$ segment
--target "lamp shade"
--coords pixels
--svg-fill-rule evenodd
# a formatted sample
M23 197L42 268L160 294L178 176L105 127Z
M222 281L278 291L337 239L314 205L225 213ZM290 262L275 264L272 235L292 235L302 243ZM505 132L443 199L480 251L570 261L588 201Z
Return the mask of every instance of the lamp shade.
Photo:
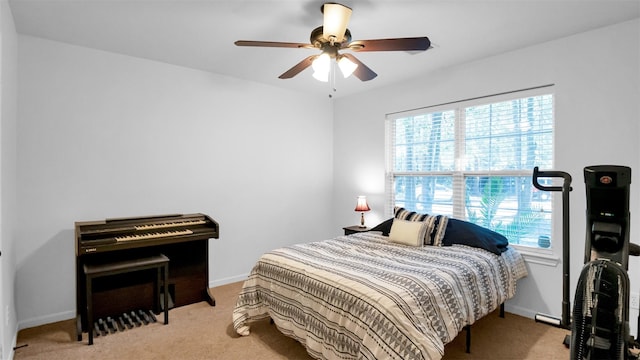
M367 203L366 196L358 196L357 200L357 204L355 210L356 211L361 212L368 211L371 209L370 208Z
M334 38L337 43L342 43L352 11L351 9L343 5L334 3L327 3L323 5L322 10L324 14L323 31L323 36L328 40Z
M329 73L326 73L315 71L312 76L319 81L324 82L328 82L329 78Z
M328 82L329 75L330 71L330 57L327 53L323 53L316 57L312 62L312 69L314 70L313 77L320 81L324 82Z
M347 58L343 56L342 55L338 61L338 65L344 77L345 78L349 77L356 69L358 65Z

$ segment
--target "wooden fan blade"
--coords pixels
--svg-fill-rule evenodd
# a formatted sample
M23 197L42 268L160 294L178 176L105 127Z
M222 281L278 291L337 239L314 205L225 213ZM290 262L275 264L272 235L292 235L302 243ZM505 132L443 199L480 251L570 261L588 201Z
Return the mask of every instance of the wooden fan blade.
M313 44L293 43L283 42L261 41L239 40L233 43L238 46L242 46L265 47L270 47L291 48L314 48Z
M299 73L307 68L312 65L312 60L318 55L313 55L304 59L281 75L278 77L281 79L287 79L291 78L295 76Z
M343 46L357 52L372 51L423 51L428 49L431 45L430 40L426 37L415 37L413 38L398 38L386 39L364 40L357 40Z
M368 67L354 56L350 54L342 54L342 55L358 65L353 74L362 81L366 81L374 79L377 75L373 70Z

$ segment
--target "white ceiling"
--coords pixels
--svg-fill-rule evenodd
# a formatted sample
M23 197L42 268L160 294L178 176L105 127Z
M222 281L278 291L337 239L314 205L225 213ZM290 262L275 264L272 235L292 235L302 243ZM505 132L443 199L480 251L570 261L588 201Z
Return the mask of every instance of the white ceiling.
M321 1L311 0L61 0L9 0L18 33L154 60L311 93L324 94L331 92L329 86L312 78L309 68L293 79L281 80L278 76L307 56L319 51L308 49L236 47L234 40L261 40L308 43L311 30L322 24ZM640 0L570 0L566 1L548 0L465 0L433 1L345 0L340 3L352 8L353 12L349 26L354 40L405 37L428 36L434 47L426 52L411 54L404 52L379 52L353 53L377 73L379 77L363 83L355 77L345 79L337 78L335 96L345 96L400 81L441 68L475 60L601 27L640 17ZM598 44L592 44L594 51L598 51Z

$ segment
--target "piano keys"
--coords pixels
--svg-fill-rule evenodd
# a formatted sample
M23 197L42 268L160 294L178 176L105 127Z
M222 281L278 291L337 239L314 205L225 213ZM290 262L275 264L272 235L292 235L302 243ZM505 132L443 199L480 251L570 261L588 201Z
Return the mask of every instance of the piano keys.
M77 333L80 341L82 332L93 329L93 324L86 324L86 302L83 267L87 263L92 264L109 263L129 259L141 258L162 253L170 259L168 289L170 294L169 301L176 307L205 300L214 307L216 301L209 291L208 266L208 239L219 238L219 224L207 215L196 213L107 219L95 221L75 222ZM153 285L148 273L140 272L97 279L93 287L94 293L93 299L94 319L120 314L140 309L151 309L153 301Z

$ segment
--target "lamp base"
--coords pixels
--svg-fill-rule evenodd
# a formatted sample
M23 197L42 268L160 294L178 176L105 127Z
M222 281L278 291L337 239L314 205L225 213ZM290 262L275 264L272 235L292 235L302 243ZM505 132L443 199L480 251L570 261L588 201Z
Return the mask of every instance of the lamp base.
M366 228L365 224L364 213L363 211L361 214L361 219L359 227L362 228Z

